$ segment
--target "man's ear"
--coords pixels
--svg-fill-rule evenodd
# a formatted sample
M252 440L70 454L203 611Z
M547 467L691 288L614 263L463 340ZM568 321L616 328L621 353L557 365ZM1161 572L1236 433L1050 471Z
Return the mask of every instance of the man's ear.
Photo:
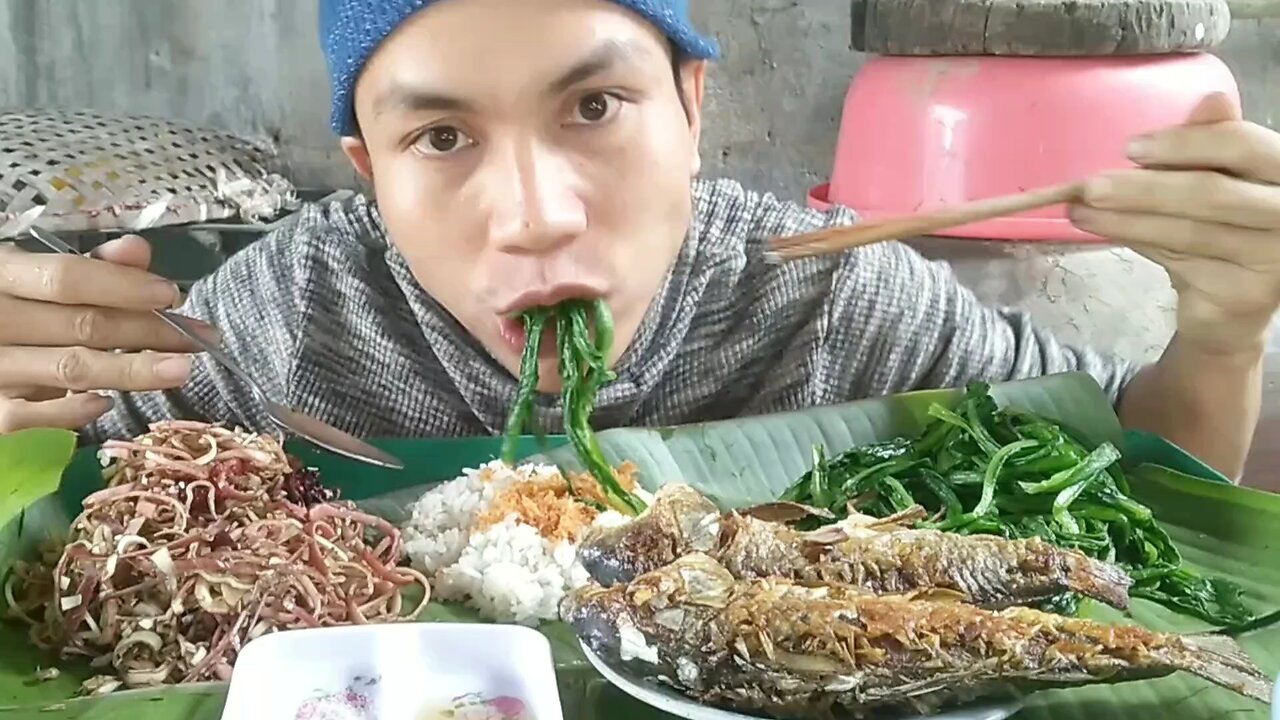
M344 136L341 140L341 146L344 153L352 164L358 174L367 181L372 181L372 168L368 148L360 137Z
M700 171L701 166L700 149L700 138L702 122L702 111L705 89L707 62L703 60L690 60L682 63L680 75L681 85L678 89L683 95L692 141L691 164L691 176L696 176Z

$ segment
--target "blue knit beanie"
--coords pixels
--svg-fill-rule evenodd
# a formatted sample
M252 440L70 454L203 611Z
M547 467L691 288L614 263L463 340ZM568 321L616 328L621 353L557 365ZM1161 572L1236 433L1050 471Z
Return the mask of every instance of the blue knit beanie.
M321 42L326 56L332 87L332 128L341 136L353 135L356 131L353 98L356 81L365 64L378 45L412 14L432 4L437 0L320 0L320 28ZM648 20L667 36L684 55L699 59L715 59L718 55L718 47L714 40L702 36L693 28L688 11L688 0L611 0Z

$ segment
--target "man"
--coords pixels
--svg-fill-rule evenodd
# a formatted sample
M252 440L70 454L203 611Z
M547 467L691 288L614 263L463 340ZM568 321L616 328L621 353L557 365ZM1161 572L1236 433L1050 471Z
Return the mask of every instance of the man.
M946 270L896 243L776 267L762 261L764 239L856 219L845 209L823 216L727 182L696 181L705 73L717 49L690 26L685 0L321 0L321 32L333 82L333 122L347 156L372 186L376 200L305 209L288 225L233 258L192 292L185 305L275 397L363 437L471 435L500 432L514 394L522 338L517 312L572 297L605 299L616 319L615 381L601 390L595 426L678 423L790 409L923 388L1078 370L1090 372L1116 400L1125 425L1159 432L1233 476L1240 472L1260 408L1260 367L1268 323L1280 302L1280 135L1242 121L1224 98L1207 98L1187 124L1135 141L1131 157L1145 167L1096 178L1072 216L1076 225L1134 248L1167 268L1179 295L1177 335L1159 362L1140 370L1090 350L1069 348L1031 327L1026 316L982 307ZM145 422L176 414L268 427L257 402L224 372L146 312L177 303L177 289L145 272L150 252L138 237L104 245L95 260L8 252L0 257L0 427L85 426L86 439L141 432ZM559 426L555 394L543 394L534 411L543 427ZM543 353L543 392L556 390L554 354ZM145 391L105 398L83 390Z

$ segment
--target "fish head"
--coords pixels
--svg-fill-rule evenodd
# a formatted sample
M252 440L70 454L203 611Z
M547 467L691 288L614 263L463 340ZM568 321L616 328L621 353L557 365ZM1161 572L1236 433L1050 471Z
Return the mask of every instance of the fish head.
M573 590L560 603L560 617L572 627L580 639L600 657L628 663L642 662L657 666L663 662L658 650L678 648L693 642L714 615L727 606L732 598L736 580L722 565L703 553L691 553L666 566L639 576L628 583L608 587L592 584Z
M594 584L589 584L568 592L560 602L559 611L561 619L572 627L579 638L600 655L611 650L616 651L619 644L618 622L628 623L629 614L624 595L616 589L607 588Z
M579 545L578 558L594 581L605 587L628 582L639 576L665 566L691 552L710 552L719 544L721 512L711 500L688 485L674 484L660 488L649 507L631 522L615 527L596 527L588 531Z
M568 593L560 604L560 618L571 626L581 641L599 657L612 665L633 666L643 674L663 665L659 648L664 640L668 641L675 635L667 629L654 623L654 609L647 601L653 593L630 594L626 585L616 585L608 589L597 585L589 585Z

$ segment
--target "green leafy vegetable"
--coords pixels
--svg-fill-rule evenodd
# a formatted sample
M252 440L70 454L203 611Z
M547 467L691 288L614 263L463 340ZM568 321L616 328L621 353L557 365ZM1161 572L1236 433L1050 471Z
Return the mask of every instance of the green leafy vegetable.
M520 437L530 421L533 400L536 394L539 377L538 359L539 345L548 315L548 311L544 309L534 309L523 314L522 318L526 335L526 342L522 353L521 366L517 395L505 429L501 458L508 464L515 463Z
M549 321L554 321L557 340L566 436L586 468L597 480L611 507L623 513L634 515L644 510L644 502L623 488L614 471L605 458L589 422L599 388L615 377L606 363L613 342L614 328L611 314L603 301L588 302L571 299L551 308L537 308L525 312L522 317L526 332L526 343L522 356L517 395L505 429L502 457L505 462L514 463L517 444L530 422L538 381L538 351L544 329Z
M783 499L832 510L840 518L851 502L866 514L885 516L917 503L935 514L921 526L960 533L990 533L1012 538L1038 537L1123 566L1135 580L1130 594L1218 625L1240 628L1257 619L1241 599L1242 588L1229 580L1203 577L1183 567L1181 555L1167 533L1156 523L1150 509L1128 496L1129 483L1120 465L1121 453L1109 442L1089 451L1060 425L1029 413L998 409L985 384L970 384L959 407L954 410L935 404L928 411L932 420L915 440L903 439L852 449L830 460L816 449L813 467L783 494ZM1059 611L1076 606L1076 598L1056 598L1052 607Z

